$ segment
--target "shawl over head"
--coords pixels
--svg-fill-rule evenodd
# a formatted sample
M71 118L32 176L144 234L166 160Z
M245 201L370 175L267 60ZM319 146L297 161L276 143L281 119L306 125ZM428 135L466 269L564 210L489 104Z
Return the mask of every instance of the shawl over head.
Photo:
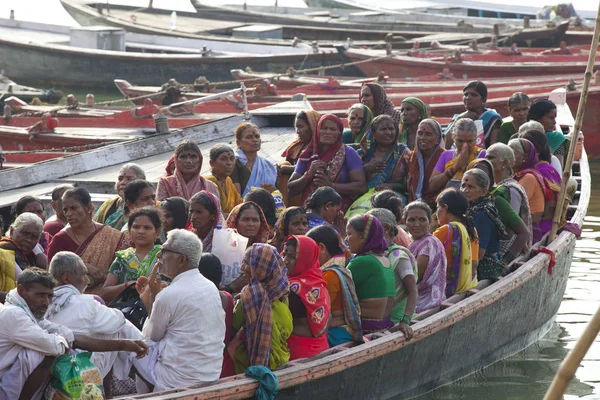
M388 245L385 239L385 232L383 226L377 218L369 214L365 214L363 217L365 222L365 226L362 238L364 241L362 248L356 254L356 256L363 255L370 253L374 253L382 255L388 250Z
M225 228L225 220L222 213L220 202L219 198L211 193L207 191L201 191L208 196L215 209L216 214L211 229L206 237L202 239L203 249L204 252L211 252L212 248L212 243L213 239L214 231L218 225Z
M424 119L421 123L428 124L438 136L437 147L427 159L423 156L417 139L415 145L415 150L412 151L409 157L408 164L409 173L408 177L409 201L424 199L424 195L429 180L437 162L444 150L441 146L442 138L442 127L436 120L430 119ZM427 199L427 204L435 203L435 199Z
M522 148L525 155L525 159L521 167L520 171L516 172L515 176L518 180L528 173L533 175L542 189L546 201L551 201L553 196L553 190L558 192L559 188L557 186L561 183L561 178L554 168L546 163L540 163L535 146L532 142L526 139L520 138L518 140Z
M367 86L370 90L373 97L374 109L371 110L374 116L377 116L382 114L386 114L390 116L394 119L396 125L400 125L401 117L400 111L396 110L393 103L389 99L384 88L380 85L376 83L364 83L362 86ZM362 96L360 96L358 100L362 102Z
M371 126L372 121L374 118L373 112L365 105L361 103L358 103L351 106L350 110L355 109L359 109L363 111L363 121L358 134L354 142L359 144L365 135L369 130Z
M400 103L406 103L410 104L414 106L421 111L421 115L422 119L428 118L428 113L427 108L424 102L418 98L416 97L408 97L401 101L403 102Z
M320 114L314 110L310 110L306 111L300 111L296 116L296 120L299 119L306 120L310 129L312 138L314 136L317 129L317 125L320 118ZM297 160L300 156L301 151L306 144L297 137L283 152L280 156L293 160Z
M263 213L261 208L255 202L247 201L236 206L230 213L226 221L227 228L236 229L238 219L240 215L240 211L244 205L248 204L252 204L258 211L261 224L257 234L254 238L249 238L249 244L266 243L270 235L270 228Z
M272 246L260 243L254 243L251 248L249 268L251 277L249 284L242 289L240 297L245 317L245 326L248 356L251 365L263 365L268 367L271 350L271 346L273 323L272 303L285 297L289 292L289 283L287 275L287 270L283 261L276 249Z

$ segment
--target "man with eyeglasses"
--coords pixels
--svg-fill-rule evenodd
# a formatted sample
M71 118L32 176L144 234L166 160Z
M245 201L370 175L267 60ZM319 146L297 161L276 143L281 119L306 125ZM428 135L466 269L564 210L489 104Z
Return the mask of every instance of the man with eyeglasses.
M144 325L142 332L150 348L150 355L134 363L142 379L137 381L138 394L215 381L220 377L223 357L225 330L225 315L218 290L214 284L200 274L197 267L202 253L202 243L194 233L181 229L176 229L168 232L167 240L158 254L160 261L148 277L140 277L137 284L139 292L150 291L150 296L141 295L150 316ZM157 272L173 280L171 284L164 289Z

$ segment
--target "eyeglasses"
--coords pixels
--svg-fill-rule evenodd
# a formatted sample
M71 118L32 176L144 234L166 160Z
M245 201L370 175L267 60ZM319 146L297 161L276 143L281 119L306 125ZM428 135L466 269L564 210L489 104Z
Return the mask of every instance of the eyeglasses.
M182 253L163 247L162 247L160 251L157 254L158 257L162 257L167 253L174 253L179 255L183 255Z

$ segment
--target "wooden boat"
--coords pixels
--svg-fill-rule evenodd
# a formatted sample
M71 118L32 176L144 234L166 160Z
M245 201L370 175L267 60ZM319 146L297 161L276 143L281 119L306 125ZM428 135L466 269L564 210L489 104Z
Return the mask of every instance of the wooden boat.
M34 98L38 98L42 102L53 104L56 104L63 97L63 93L59 90L49 89L39 89L17 84L7 77L0 73L0 109L1 109L6 99L12 96L16 97L26 102L31 102Z

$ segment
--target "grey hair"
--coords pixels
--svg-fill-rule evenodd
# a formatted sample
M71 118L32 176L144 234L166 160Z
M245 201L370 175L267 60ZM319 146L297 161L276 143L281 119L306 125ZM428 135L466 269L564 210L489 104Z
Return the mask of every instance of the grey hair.
M537 131L544 133L545 133L545 131L544 127L540 122L532 120L526 122L520 126L518 132L519 136L520 136L528 131L532 130Z
M122 166L119 170L119 176L123 173L128 170L132 170L134 171L136 175L136 179L146 180L146 176L144 171L138 164L134 163L126 163L126 164Z
M475 123L472 119L468 118L462 118L457 120L454 125L452 131L452 136L455 137L457 136L458 132L464 132L464 131L472 133L473 137L477 137L477 127Z
M383 226L387 225L390 229L390 236L395 237L398 233L398 229L396 223L396 219L394 215L390 210L382 208L373 208L368 211L367 214L376 217Z
M41 231L43 230L43 221L35 214L29 212L25 212L17 216L13 223L11 224L11 228L16 231L20 230L22 228L27 225L31 224L35 224L37 228Z
M513 152L513 156L515 159L517 155L522 156L520 157L524 156L525 152L521 143L519 139L511 139L508 143L508 145L511 149Z
M472 175L474 176L476 185L481 189L486 188L484 189L488 189L490 186L490 179L488 175L482 170L477 168L473 168L469 170L468 170L464 173L463 178L468 175Z
M173 229L167 233L167 240L164 245L169 247L172 250L185 256L187 259L190 266L197 268L203 251L203 247L202 243L195 233L182 229Z
M515 156L512 148L507 145L503 143L496 143L492 145L487 149L487 154L494 153L498 155L498 159L502 162L507 161L511 170L515 160Z
M56 253L52 259L49 266L49 272L58 282L62 282L62 276L65 274L75 274L79 268L85 268L85 265L83 261L77 254L67 251L61 251Z

